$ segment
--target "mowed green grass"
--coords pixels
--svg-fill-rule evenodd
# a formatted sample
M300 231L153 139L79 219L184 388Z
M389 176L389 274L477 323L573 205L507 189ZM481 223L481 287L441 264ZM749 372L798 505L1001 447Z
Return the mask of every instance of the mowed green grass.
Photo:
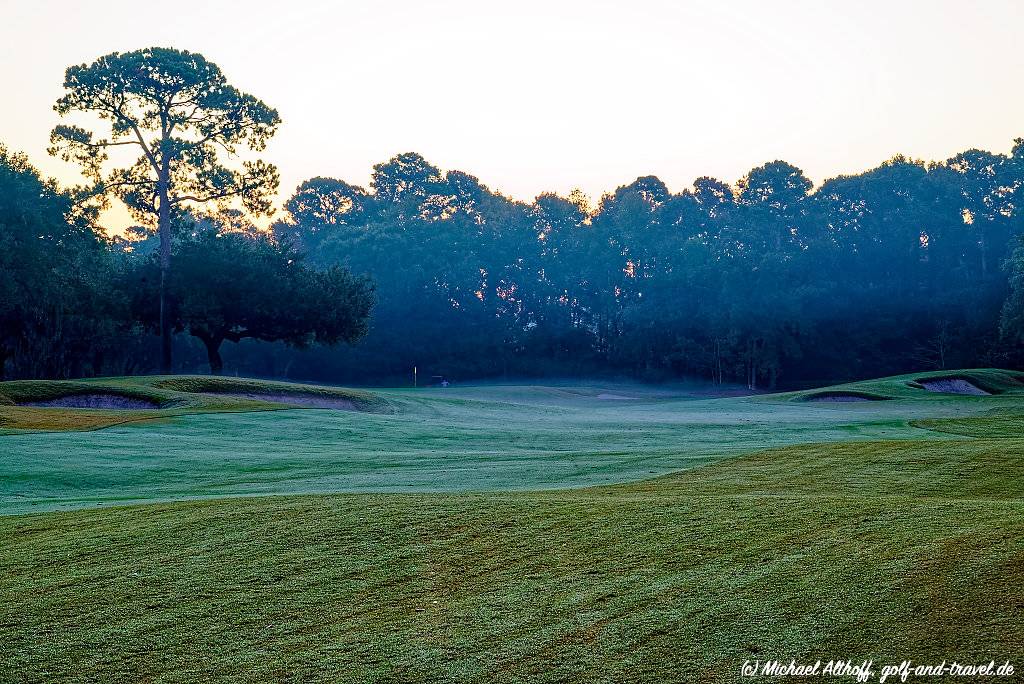
M548 489L594 486L645 479L708 464L719 459L774 446L882 439L966 439L972 435L922 428L924 422L974 417L986 421L995 411L1024 416L1024 385L1004 371L971 371L1002 393L988 397L940 395L908 387L904 377L858 384L855 389L896 399L852 404L819 404L801 400L809 393L708 399L700 390L630 386L490 386L425 390L356 391L208 378L102 380L82 385L149 393L169 408L149 411L14 408L79 427L82 414L130 414L128 424L90 431L42 432L23 430L0 438L0 514L210 497L341 492L435 492ZM283 405L206 393L211 389L236 390L324 392L359 399L359 411L285 409ZM0 394L25 390L25 384L0 384ZM53 393L61 388L38 382L28 389Z
M880 662L1008 659L1019 664L1024 648L1024 440L869 442L765 451L644 483L582 490L475 494L294 496L193 502L0 518L0 681L664 682L735 681L746 658L873 658Z
M0 449L17 444L18 456L0 453L0 468L24 491L50 492L34 510L60 503L80 510L0 517L0 681L648 682L738 681L745 659L874 659L881 662L997 659L1024 665L1024 400L1015 374L975 370L1001 394L989 397L938 396L907 385L908 378L883 379L854 389L894 397L890 400L851 405L807 403L804 394L707 400L619 386L612 401L602 388L467 388L448 393L378 392L391 413L309 411L197 415L98 431L0 436ZM157 500L233 496L119 507L108 504L134 495ZM232 457L221 452L247 435L250 446ZM376 491L372 493L298 494L300 485L311 491ZM191 434L198 437L180 452L169 447ZM25 497L10 496L10 510L25 510ZM375 490L397 478L399 493ZM246 497L267 490L287 496Z

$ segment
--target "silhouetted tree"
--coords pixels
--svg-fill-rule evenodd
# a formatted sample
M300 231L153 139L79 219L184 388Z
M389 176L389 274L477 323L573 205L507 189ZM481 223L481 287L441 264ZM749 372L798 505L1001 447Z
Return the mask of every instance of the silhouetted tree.
M274 223L274 233L282 240L290 243L308 254L316 254L325 236L329 235L336 239L341 239L345 230L357 231L367 224L367 194L364 189L335 179L318 177L302 183L285 205L286 219Z
M80 164L93 184L92 192L104 201L111 195L120 198L139 221L156 227L159 239L161 368L164 373L171 371L171 327L168 318L167 281L171 258L171 223L174 213L187 207L239 199L250 213L266 213L278 184L277 168L260 161L245 161L237 168L226 165L219 153L234 156L241 147L261 151L280 123L277 111L230 85L219 68L201 55L169 48L149 48L126 53L110 53L91 64L68 67L64 83L65 93L54 106L60 116L81 112L98 116L110 135L99 136L77 125L58 125L51 134L51 153ZM130 147L139 153L130 163L109 168L110 152L115 147Z
M1009 281L1009 294L1001 310L1000 329L1003 336L1012 343L1018 345L1024 345L1024 237L1018 237L1015 248L1010 257L1004 264L1004 270L1008 273Z
M108 297L112 263L102 241L84 216L74 213L71 195L59 190L53 182L43 180L23 155L12 153L0 144L0 379L4 376L8 361L14 361L19 376L48 377L81 374L83 364L100 365L92 355L100 354L104 335L113 331L117 302Z
M816 191L800 169L779 160L754 169L733 186L711 178L699 178L692 188L674 195L656 177L643 177L604 196L594 211L581 202L544 193L527 207L494 193L466 173L444 172L412 152L376 166L370 192L333 180L315 179L299 189L285 223L317 264L343 263L379 281L381 298L370 340L339 363L349 369L390 374L415 361L477 375L540 368L556 373L619 369L648 378L697 373L719 382L737 379L752 387L878 374L918 368L926 350L930 365L966 363L992 348L994 321L1005 295L1006 280L992 278L988 264L1003 258L1009 238L1021 231L1022 145L1008 157L971 151L932 166L898 156L867 173L828 180Z
M311 269L304 264L301 255L288 245L278 243L268 234L249 226L227 223L220 217L196 222L191 230L176 241L174 255L176 266L169 281L172 306L171 319L176 330L185 331L202 342L206 350L211 372L218 375L224 369L220 349L225 340L236 343L247 338L269 342L283 342L294 348L355 342L365 334L373 299L372 288L366 279L353 277L348 271L337 266L322 270ZM139 317L152 322L157 318L147 306L152 299L145 295L145 284L157 281L158 262L148 259L139 266L138 282L142 283L136 305Z
M757 388L814 384L931 368L1024 363L1020 236L1024 231L1024 142L1017 140L1009 156L973 150L930 165L898 155L867 172L826 180L817 190L799 168L778 160L753 169L734 185L704 176L676 194L655 176L643 176L604 195L593 209L579 192L564 198L546 192L529 204L508 198L461 170L442 171L415 152L375 165L369 189L320 176L300 184L270 236L254 228L243 213L221 211L216 221L194 220L183 203L170 217L172 254L179 265L168 279L167 311L173 326L201 340L212 368L219 369L223 340L284 341L277 348L241 343L233 359L241 372L276 373L276 368L323 380L395 381L417 366L425 373L477 377L517 373L564 375L608 372L650 379L695 376ZM144 345L119 320L117 301L142 298L151 305L138 319L158 328L159 260L149 261L162 241L145 227L111 243L112 264L93 271L69 264L66 272L91 275L61 282L67 293L38 288L63 306L58 346L28 345L32 334L17 334L21 370L38 347L33 373L94 373L103 340L120 334L124 349L107 357L139 359L133 368L153 366ZM358 345L296 353L285 348L354 340L366 326L366 275L375 282L373 324ZM68 195L52 189L47 201L66 208L45 215L73 232L84 225ZM23 253L36 270L73 241L63 238ZM147 270L145 287L131 284L141 261ZM186 338L178 345L198 359L203 350ZM86 312L107 327L88 328Z

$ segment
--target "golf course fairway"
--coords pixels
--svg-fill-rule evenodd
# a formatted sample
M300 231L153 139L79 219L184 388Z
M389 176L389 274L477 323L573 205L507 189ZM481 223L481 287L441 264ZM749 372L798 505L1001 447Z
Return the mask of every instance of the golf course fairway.
M0 682L89 681L600 682L739 681L745 660L821 659L1010 662L1024 669L1024 379L1017 373L985 369L903 376L798 393L710 398L700 390L593 384L353 391L213 380L134 378L61 383L0 383L0 597ZM74 395L127 394L156 406L144 411L34 407L29 400L51 400ZM286 401L312 393L346 409L295 407ZM977 395L937 391L941 389L977 388Z

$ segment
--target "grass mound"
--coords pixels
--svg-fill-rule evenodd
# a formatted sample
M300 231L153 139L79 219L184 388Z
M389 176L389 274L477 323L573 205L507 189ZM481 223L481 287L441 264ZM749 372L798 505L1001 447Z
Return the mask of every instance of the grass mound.
M977 394L966 385L973 386L985 394L1005 396L1024 396L1024 383L1019 372L989 368L985 369L966 369L932 372L927 374L915 373L854 382L784 395L792 400L801 401L816 395L829 394L852 394L874 399L892 399L926 401L942 401L949 397L944 395L965 395L968 391ZM928 383L935 387L948 387L953 391L930 391L923 383ZM772 395L764 395L764 400L773 401Z
M264 401L299 407L355 411L359 410L351 399L301 393L288 394L260 393L223 393L223 396Z
M332 387L241 378L231 378L208 376L185 376L159 379L152 383L154 387L188 393L211 394L317 408L335 408L374 412L387 412L389 405L380 397L370 392Z
M170 418L191 414L277 410L291 406L309 406L313 402L362 411L388 413L390 405L375 394L346 389L254 380L195 376L161 377L138 376L119 378L102 378L74 381L18 381L0 382L0 432L93 430L126 423Z
M111 401L122 400L129 400L138 404L137 408L159 408L172 404L170 397L146 385L117 381L90 380L74 381L23 380L0 383L0 404L28 406L60 406L55 402L66 400L70 403L88 404L90 397L97 397L96 403L102 403L106 397ZM99 408L84 405L77 408Z
M1024 414L1017 408L1007 410L998 410L984 415L934 419L923 419L911 421L914 426L939 432L969 437L986 438L1014 438L1024 435Z

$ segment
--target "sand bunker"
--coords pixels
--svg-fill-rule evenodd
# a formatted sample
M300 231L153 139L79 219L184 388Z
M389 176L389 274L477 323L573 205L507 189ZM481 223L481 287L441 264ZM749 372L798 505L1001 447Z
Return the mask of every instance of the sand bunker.
M88 394L71 395L49 400L23 403L21 406L40 407L119 410L131 410L152 409L160 407L155 402L113 394L94 393Z
M991 395L990 393L975 385L965 378L940 378L942 379L918 380L918 383L925 389L932 392L979 396Z
M876 401L880 400L866 396L852 393L832 392L811 395L806 398L806 401L820 403L839 403L860 402Z
M300 407L355 411L357 409L353 401L346 399L313 394L255 393L214 393L223 396L287 404Z

